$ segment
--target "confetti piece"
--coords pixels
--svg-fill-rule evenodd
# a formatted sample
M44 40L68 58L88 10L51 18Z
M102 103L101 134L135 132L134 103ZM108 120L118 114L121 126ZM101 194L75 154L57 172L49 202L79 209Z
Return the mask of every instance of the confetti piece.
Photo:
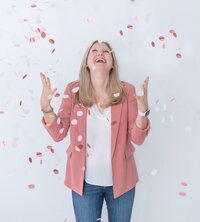
M181 182L181 185L184 186L188 186L187 182Z
M162 47L163 48L165 48L165 44L163 42Z
M40 33L41 32L40 28L38 28L34 31L37 33Z
M63 222L67 222L67 218L65 218Z
M90 149L92 147L87 143L87 145Z
M40 152L38 152L35 154L39 157L43 156L42 155L42 153Z
M83 112L81 111L77 111L77 116L83 116Z
M63 99L65 99L69 98L69 95L68 94L64 94L63 97Z
M82 141L82 136L80 134L77 139L78 139L79 142Z
M29 157L29 162L32 163L32 159L33 158Z
M42 32L41 35L42 38L45 38L46 37L46 33L44 32Z
M79 88L80 87L76 87L72 89L73 94L74 93L78 92Z
M176 99L174 98L173 98L169 101L172 102Z
M173 35L176 39L177 37L177 35L174 31Z
M56 94L53 96L58 97L60 96L60 93L56 92L58 93L54 93Z
M182 58L182 55L179 53L177 53L176 56L178 59Z
M158 104L159 100L158 98L155 103Z
M35 39L36 38L32 37L28 40L32 43L35 43Z
M55 48L51 51L52 55L55 51Z
M87 19L87 22L91 23L93 20L93 16L89 16Z
M133 26L129 24L130 25L127 25L128 30L129 29L133 29Z
M170 121L174 121L174 119L173 115L170 115Z
M175 30L170 30L168 31L172 34L175 33Z
M33 8L38 7L36 6L38 5L34 4L30 6Z
M43 160L41 158L40 162L41 166L43 164Z
M54 174L59 174L59 170L55 169L53 170Z
M101 219L102 218L98 218L97 220L96 218L96 221L100 221Z
M52 146L48 145L47 148L47 149L51 151L51 153L55 153L54 148L53 150Z
M123 35L123 31L121 29L119 32L122 37Z
M77 125L78 121L76 119L72 119L71 122L72 125Z
M19 105L21 106L22 105L22 101L21 99Z
M164 41L165 39L165 37L164 36L160 36L159 39L160 41Z
M182 196L186 196L186 193L184 192L179 192L179 195Z
M157 112L161 111L160 110L160 109L157 105L155 108L156 113Z
M114 95L113 93L114 97L119 97L120 93L114 93Z
M49 39L49 43L52 44L56 43L55 42L53 39Z
M158 170L157 169L153 169L151 172L151 175L155 176L156 174L157 176Z
M24 79L27 77L27 74L26 74L21 78Z
M88 115L91 115L90 109L88 109Z
M165 103L163 106L163 110L166 111L167 109L167 105Z
M33 184L29 184L28 187L30 189L34 189L35 187L35 185Z
M80 152L80 150L76 145L75 150L79 152Z
M161 122L163 125L165 122L165 117L162 117Z
M5 112L4 111L0 111L0 114L5 114Z
M60 135L61 134L64 132L64 128L61 128L59 131Z
M152 47L155 47L155 42L153 40L151 43Z

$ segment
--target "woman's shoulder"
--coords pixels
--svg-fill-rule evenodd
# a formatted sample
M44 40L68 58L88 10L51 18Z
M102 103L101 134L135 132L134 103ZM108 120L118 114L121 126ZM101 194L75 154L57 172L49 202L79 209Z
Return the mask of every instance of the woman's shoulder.
M126 90L129 90L129 88L135 88L133 84L129 82L125 81L121 81L121 82L123 86Z

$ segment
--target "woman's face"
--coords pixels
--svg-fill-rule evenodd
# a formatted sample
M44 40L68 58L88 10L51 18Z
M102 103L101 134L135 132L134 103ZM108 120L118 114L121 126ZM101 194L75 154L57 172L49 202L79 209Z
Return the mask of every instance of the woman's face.
M104 43L95 43L91 48L89 52L87 60L87 64L89 68L90 72L100 70L104 70L104 71L109 73L113 65L113 59L111 53L111 51L108 46Z

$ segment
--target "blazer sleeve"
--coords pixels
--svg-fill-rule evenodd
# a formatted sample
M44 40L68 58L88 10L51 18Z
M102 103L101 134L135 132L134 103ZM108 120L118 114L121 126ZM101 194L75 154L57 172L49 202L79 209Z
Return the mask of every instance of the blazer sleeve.
M71 108L72 104L72 83L69 83L65 89L64 91L64 95L59 109L57 113L55 118L52 123L48 124L45 123L44 116L42 118L42 123L48 132L55 142L58 142L62 140L67 136L70 125Z
M134 96L136 92L135 91L135 87L131 84L129 84L128 87L129 91L128 89L128 131L130 138L132 142L138 145L140 145L144 142L145 138L148 134L151 127L150 126L150 120L148 119L147 127L144 129L139 128L136 124L136 120L138 113L138 107L136 98Z

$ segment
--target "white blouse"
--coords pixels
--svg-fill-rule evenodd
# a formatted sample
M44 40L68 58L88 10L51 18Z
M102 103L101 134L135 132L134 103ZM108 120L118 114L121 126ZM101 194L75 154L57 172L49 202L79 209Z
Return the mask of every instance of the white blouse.
M100 112L96 104L95 103L92 107L88 108L87 119L87 143L88 145L86 150L89 156L86 159L85 177L85 181L89 183L94 185L105 186L113 186L112 176L111 153L111 123L110 125L111 117L111 106L105 108L103 113Z

